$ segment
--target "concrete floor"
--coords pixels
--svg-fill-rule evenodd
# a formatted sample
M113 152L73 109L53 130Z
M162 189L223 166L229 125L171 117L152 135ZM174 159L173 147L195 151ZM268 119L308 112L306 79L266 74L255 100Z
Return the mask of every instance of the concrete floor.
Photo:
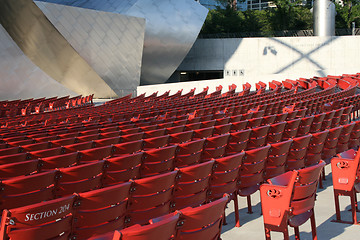
M315 204L315 216L317 228L318 239L321 240L326 239L351 240L360 239L360 225L354 225L330 222L335 219L335 212L333 192L331 173L331 168L328 164L325 169L327 174L326 181L324 181L324 189L318 189L318 193L317 200ZM261 213L260 195L259 191L252 195L253 214L247 214L247 207L246 198L240 197L239 198L240 223L243 225L239 228L235 228L234 209L233 202L230 202L226 211L228 225L223 226L221 238L224 240L247 239L256 240L265 239L263 220ZM341 215L342 219L345 220L351 221L351 212L349 211L350 207L350 197L340 197ZM300 226L300 238L303 240L312 239L311 232L310 221L307 221L304 225ZM278 240L283 239L282 233L272 232L271 237ZM289 228L290 239L295 239L293 228ZM359 215L358 220L360 219Z

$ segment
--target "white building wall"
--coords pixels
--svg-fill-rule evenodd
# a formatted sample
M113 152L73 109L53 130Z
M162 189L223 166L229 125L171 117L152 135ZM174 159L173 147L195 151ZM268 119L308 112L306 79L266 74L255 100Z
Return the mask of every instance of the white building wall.
M197 85L197 91L201 91L203 86L210 86L209 92L215 89L215 86L221 84L227 88L227 84L236 83L240 88L243 83L248 82L254 86L256 82L261 81L267 82L273 80L296 79L302 77L309 78L315 76L337 75L355 73L360 72L360 36L343 36L339 37L290 37L268 38L218 39L198 39L191 50L177 70L182 71L224 70L224 79L210 81L190 82L162 86L158 85L142 87L138 87L138 94L145 92L151 93L156 91L160 92L172 89L174 94L178 88L190 89Z

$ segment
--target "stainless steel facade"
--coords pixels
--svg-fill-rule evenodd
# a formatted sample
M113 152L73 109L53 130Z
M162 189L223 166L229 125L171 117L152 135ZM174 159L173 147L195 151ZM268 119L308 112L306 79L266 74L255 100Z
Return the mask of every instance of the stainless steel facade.
M58 32L32 0L0 0L0 22L7 32L28 58L52 78L69 89L78 94L88 95L93 93L98 97L116 97L115 93L99 76L89 65L71 46L59 32ZM44 95L48 93L44 92Z
M42 0L40 1L97 10L101 11L117 13L146 19L146 25L144 45L141 72L141 84L148 84L165 83L180 64L187 54L194 43L206 17L208 10L197 2L193 0L132 0L128 1L118 0Z
M64 86L50 77L45 73L28 58L17 45L2 26L0 26L0 81L1 85L0 90L0 100L24 98L32 98L49 97L59 95L76 95L76 93L68 89Z
M37 1L29 0L0 0L0 22L2 26L30 62L34 63L26 69L36 68L35 72L43 72L44 77L32 86L41 85L45 88L35 88L32 95L47 96L53 91L41 92L48 86L53 86L54 95L60 95L64 93L81 94L86 95L94 93L96 97L104 98L122 96L131 92L135 94L137 85L165 83L183 60L194 43L206 17L208 10L197 2L192 0L41 0ZM13 88L12 98L23 98L19 91ZM6 61L8 54L2 53L2 60ZM24 68L13 67L19 72ZM8 67L3 67L0 71L7 71ZM48 84L43 83L47 78ZM58 88L59 94L55 93Z
M123 14L112 13L76 7L62 5L44 2L34 1L37 5L56 28L72 46L87 62L111 88L119 96L123 96L131 93L136 94L136 87L140 85L141 63L144 43L145 23L145 19L122 15Z
M336 12L334 3L328 0L315 0L314 3L313 11L314 25L314 35L317 36L335 36L335 18Z

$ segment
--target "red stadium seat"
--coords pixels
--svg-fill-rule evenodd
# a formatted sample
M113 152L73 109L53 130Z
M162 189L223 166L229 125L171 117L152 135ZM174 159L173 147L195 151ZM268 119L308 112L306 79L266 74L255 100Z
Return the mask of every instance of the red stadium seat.
M175 182L178 171L173 171L169 173L160 174L155 176L135 180L132 189L132 196L130 199L128 210L129 217L126 223L127 227L136 224L145 224L149 219L159 217L164 215L170 213L171 207L171 202L173 195L173 190L175 186Z
M264 175L266 160L268 156L268 153L271 147L270 145L266 145L266 146L246 151L246 156L243 160L242 166L241 166L239 179L240 183L238 187L238 195L247 197L248 209L248 213L252 213L251 199L250 196L258 190L259 190L260 184L264 182Z
M131 179L140 178L140 168L142 161L143 152L134 153L118 157L114 157L107 159L108 164L108 168L106 169L106 173L103 180L103 185L106 186L112 185L129 181Z
M191 206L192 207L199 206L207 202L207 198L209 186L209 182L212 172L215 161L212 160L207 162L198 164L191 166L181 168L179 171L180 176L176 184L174 195L174 209L180 209Z
M74 224L74 231L73 235L78 239L83 239L96 238L108 233L110 239L115 230L123 229L125 224L127 209L127 205L129 197L131 185L131 182L124 183L112 186L79 194L78 202L80 203L76 209L76 220Z
M68 239L72 237L72 225L74 213L74 209L75 195L70 196L53 200L39 203L18 208L12 208L4 211L1 219L8 219L11 221L1 221L1 239L27 239L31 240L44 239Z
M213 201L220 198L225 194L229 194L230 200L234 201L235 216L236 226L239 227L240 225L239 220L239 216L237 192L237 187L239 175L240 168L242 163L245 152L241 152L236 154L216 159L215 163L216 167L213 172L210 183L210 193L209 197L210 201Z
M294 227L296 239L300 239L299 232L299 226L306 222L310 217L311 223L312 235L313 239L317 239L316 226L315 222L314 209L317 186L320 174L325 164L323 161L316 165L295 171L290 171L281 175L268 180L269 184L264 184L260 187L261 201L265 230L265 235L267 240L271 240L271 231L283 232L285 240L289 240L288 225ZM288 210L292 208L292 212Z
M76 166L65 168L60 168L61 176L58 182L56 192L56 196L64 196L75 193L79 193L99 188L102 186L102 179L105 166L105 161L96 161L98 162L84 164Z
M154 219L149 220L150 224L142 225L137 224L135 225L119 231L115 231L113 238L113 240L154 240L152 239L161 240L177 239L178 231L184 221L178 219L181 215L180 211L175 213L170 214Z
M179 231L179 236L174 239L185 240L193 240L206 239L213 240L220 239L220 237L222 226L222 221L224 218L224 213L226 205L230 197L226 195L222 198L198 207L191 207L180 210L181 214L181 219L183 219L184 223Z
M142 164L140 171L141 177L146 177L155 175L167 172L173 171L175 166L175 154L177 147L178 146L170 146L166 147L155 149L148 150L144 152Z
M178 145L178 147L175 160L175 166L178 167L183 167L195 164L200 162L202 155L203 148L205 141L204 139L199 139L201 140L197 140L183 143Z

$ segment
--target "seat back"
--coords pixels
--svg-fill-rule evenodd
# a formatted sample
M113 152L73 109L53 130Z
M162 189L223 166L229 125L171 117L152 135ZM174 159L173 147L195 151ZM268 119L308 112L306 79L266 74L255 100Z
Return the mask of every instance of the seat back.
M162 148L149 150L144 152L142 164L140 171L141 175L141 177L145 177L155 175L161 173L169 172L174 170L175 165L174 160L175 162L175 154L177 147L178 146L167 146L169 147L164 147Z
M102 179L105 166L105 161L101 160L96 162L84 164L76 166L65 168L60 169L61 174L56 191L56 194L60 196L64 196L75 193L79 193L99 188L102 186Z
M239 193L242 197L242 195L249 195L253 193L258 190L259 186L264 180L264 173L266 160L268 156L268 153L271 147L269 144L265 146L251 150L244 151L246 152L246 154L241 167L240 172L239 181L240 179L239 189Z
M287 123L285 122L278 122L270 125L270 128L267 137L267 143L275 143L281 141L282 139L283 134Z
M1 239L27 239L31 240L44 239L52 239L63 238L70 239L71 237L72 226L74 210L74 203L77 196L71 195L71 196L34 204L23 207L6 210L3 211L1 226Z
M251 132L249 141L247 147L247 149L252 149L264 146L266 143L267 134L268 134L270 127L270 125L264 125L266 126L262 126L255 128L253 128Z
M33 160L31 160L15 163L5 164L1 164L0 167L0 180L8 179L11 178L24 175L22 176L33 174L35 174L39 172L41 168L41 162L37 159Z
M231 134L222 134L224 135L220 135L212 137L208 137L205 142L203 151L202 160L203 161L207 161L211 159L215 159L221 157L225 154L225 149L227 145L230 135Z
M287 171L291 170L298 169L305 167L305 159L307 151L308 146L310 142L312 136L313 135L309 134L304 136L298 137L292 139L293 141L292 145L288 154L287 161Z
M193 135L193 131L186 131L182 132L170 134L169 143L170 144L180 144L186 142L191 141Z
M314 119L314 116L310 116L308 117L302 118L301 120L297 134L297 136L302 136L308 134L310 131L311 126Z
M114 157L107 159L108 167L106 171L105 175L103 179L103 185L106 186L117 184L129 181L131 179L135 179L140 177L140 167L142 163L143 152L134 153L118 157Z
M202 152L205 141L205 139L199 139L201 140L197 140L184 143L178 145L178 147L175 160L175 166L178 167L182 167L192 165L199 162L201 159Z
M135 153L140 151L141 149L142 151L143 144L143 140L137 140L135 141L122 143L114 145L113 146L113 156L122 156Z
M239 153L224 157L216 159L215 162L215 167L212 174L210 182L210 193L209 197L211 201L212 200L220 198L226 193L230 195L235 193L237 191L237 187L240 168L245 155L245 151Z
M325 141L329 132L329 130L324 130L326 131L316 132L318 133L313 133L309 144L306 158L305 165L306 166L310 166L316 164L320 162L322 156L322 152L325 144Z
M310 132L313 133L320 131L322 124L322 123L324 120L326 114L325 113L321 113L316 115L315 114L313 121L313 122L310 128Z
M300 118L287 121L284 131L283 136L283 138L284 140L292 138L296 136L299 128L300 122L301 124L301 120Z
M109 232L124 228L130 191L131 182L124 183L108 187L79 194L78 201L80 203L77 208L76 216L76 220L74 224L74 235L79 239L86 239Z
M152 239L163 240L176 239L177 233L179 228L181 224L179 219L181 214L179 211L175 213L170 214L154 219L149 220L150 224L144 225L136 225L132 226L120 231L115 231L113 238L113 240L154 240Z
M295 182L292 199L290 205L293 215L298 215L306 212L310 210L314 207L317 187L321 171L325 165L325 161L320 161L319 163L310 167L305 168L297 170L298 174L297 181Z
M0 209L9 209L36 203L54 198L54 190L58 173L57 171L47 171L49 172L40 173L32 175L16 177L1 181L1 185L2 191L0 191L1 200Z
M128 209L129 217L126 225L129 226L136 224L145 224L149 219L158 217L169 213L173 194L173 190L175 186L175 182L178 171L173 171L171 172L157 175L150 177L135 180L132 189L132 197L131 197Z
M227 146L226 149L226 155L229 155L237 153L242 151L246 149L249 141L251 132L253 130L249 129L244 130L239 131L231 133L230 134L229 141Z
M210 137L212 136L214 131L214 127L212 125L211 127L196 129L197 130L193 130L193 135L192 140L204 139L205 138Z
M174 200L175 204L174 209L181 209L185 207L192 206L198 206L206 202L207 198L207 193L209 186L209 182L213 169L214 164L214 160L190 166L179 169L179 178L176 184L174 195Z
M181 219L183 219L184 223L180 230L178 237L175 239L184 240L196 240L201 239L216 240L220 238L223 216L224 218L224 211L227 203L229 199L229 195L225 195L225 196L221 198L210 203L205 204L201 206L192 208L190 207L180 210L181 214Z
M170 135L163 135L161 136L149 138L142 140L144 141L143 148L144 150L148 150L153 148L157 148L166 147L164 146L168 145Z
M270 148L268 156L266 160L265 180L266 179L268 179L284 173L286 169L286 162L289 150L293 141L292 139L289 139L284 141L276 143L271 144L271 148Z
M79 153L79 158L80 162L85 163L93 161L97 161L105 159L112 156L113 150L113 146L109 145L109 146L100 147L96 147L91 149L84 150Z

